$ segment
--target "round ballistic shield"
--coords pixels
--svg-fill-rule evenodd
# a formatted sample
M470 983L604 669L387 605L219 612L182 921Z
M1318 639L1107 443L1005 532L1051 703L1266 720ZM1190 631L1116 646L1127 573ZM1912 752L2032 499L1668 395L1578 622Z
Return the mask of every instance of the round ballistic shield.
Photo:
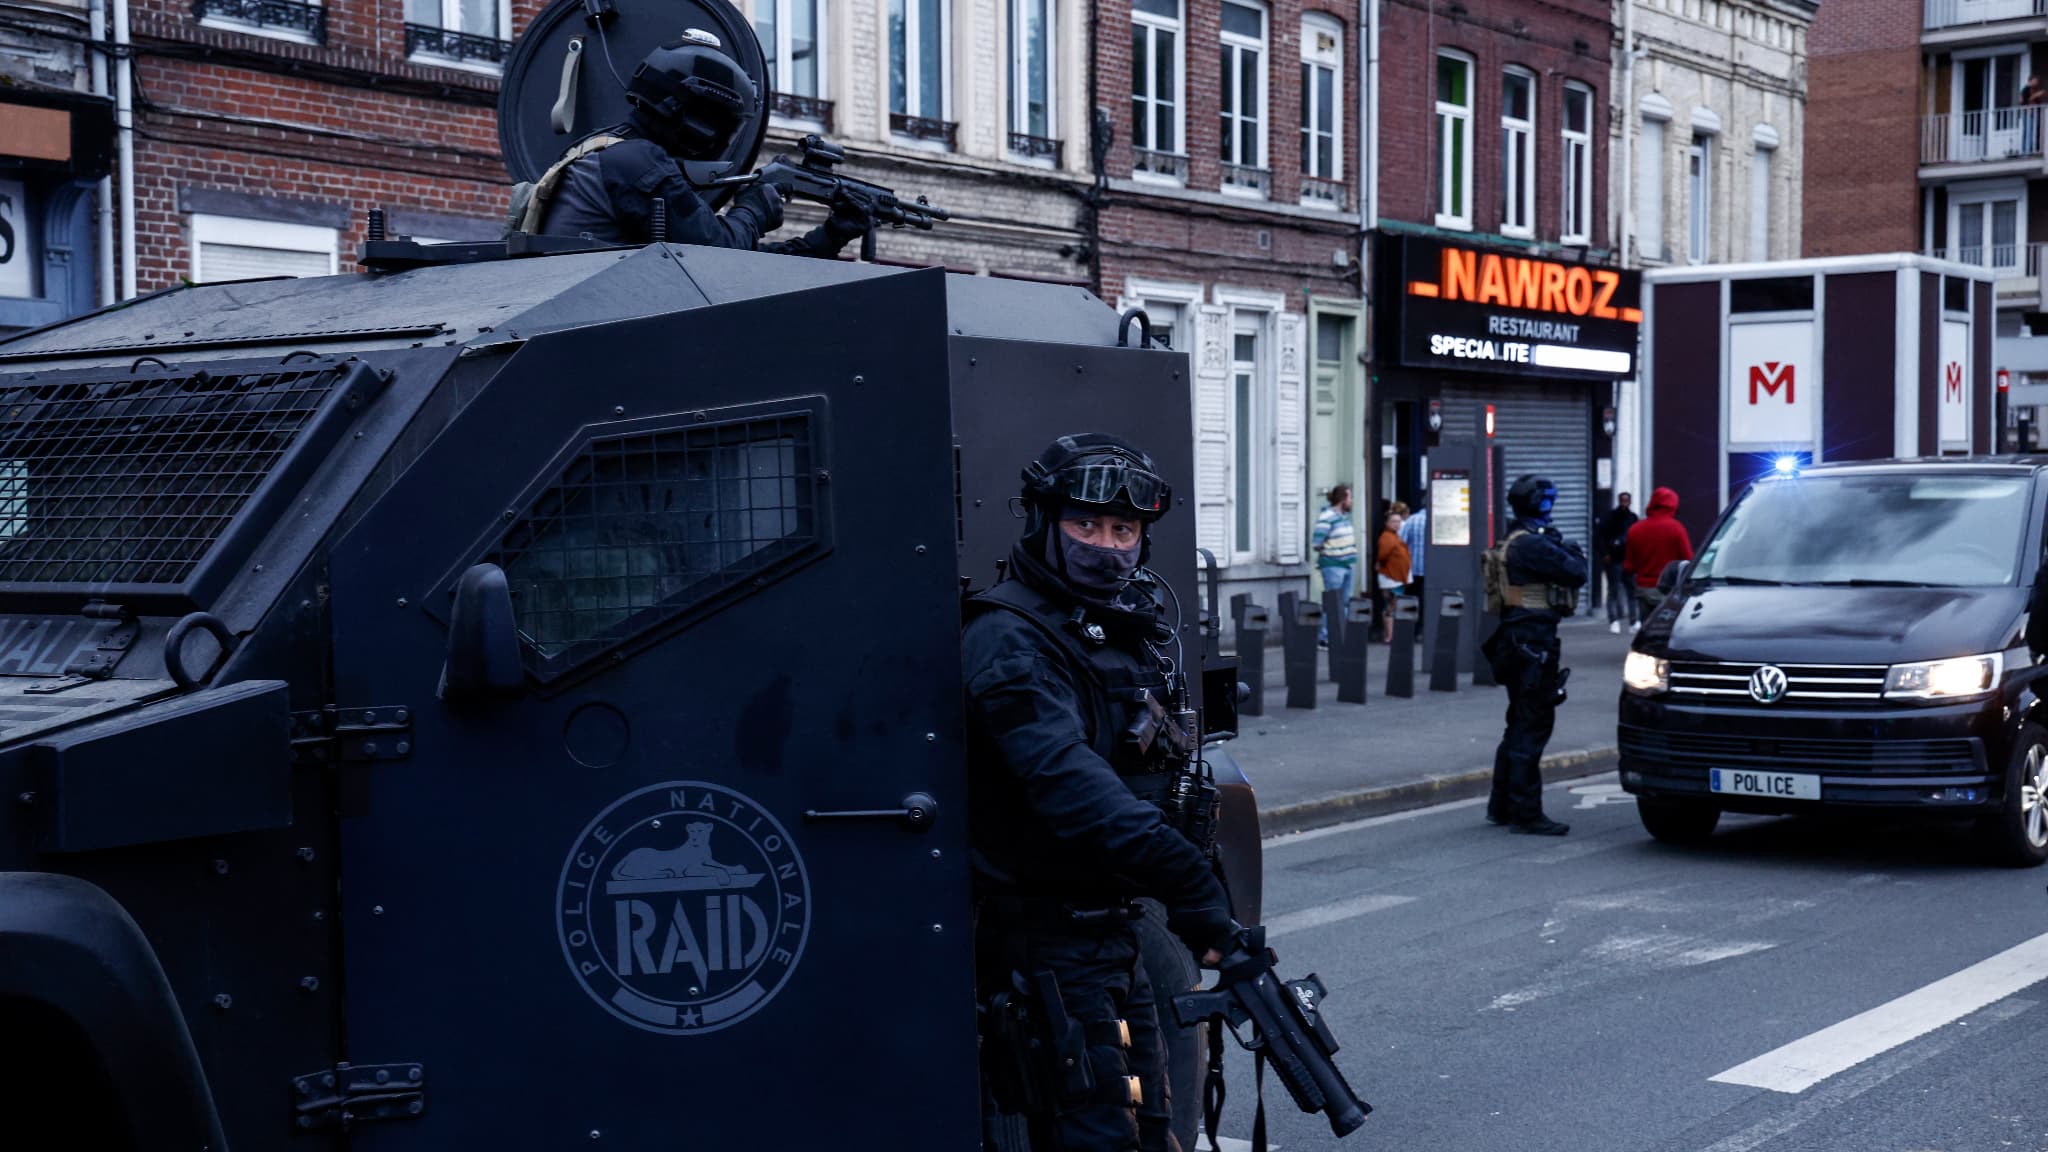
M500 143L506 165L514 180L536 180L576 139L625 120L630 109L624 85L645 55L693 28L711 33L753 82L761 100L746 116L722 158L684 163L686 173L698 185L751 172L767 130L769 89L765 59L752 27L728 0L553 0L532 22L513 47L505 68L498 109ZM705 194L715 205L731 194L728 188Z

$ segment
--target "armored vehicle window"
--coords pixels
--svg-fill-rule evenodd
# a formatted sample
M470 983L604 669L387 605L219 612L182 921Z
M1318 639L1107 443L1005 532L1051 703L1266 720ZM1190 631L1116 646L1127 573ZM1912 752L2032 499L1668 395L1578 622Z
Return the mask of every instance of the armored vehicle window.
M292 371L129 375L107 379L75 378L25 384L0 390L0 582L48 585L163 586L191 583L207 556L293 447L341 378L339 369L323 367Z
M591 440L512 527L488 560L502 566L508 577L523 638L546 662L581 663L619 639L635 635L818 545L821 536L814 487L814 445L808 412L755 419L693 425Z

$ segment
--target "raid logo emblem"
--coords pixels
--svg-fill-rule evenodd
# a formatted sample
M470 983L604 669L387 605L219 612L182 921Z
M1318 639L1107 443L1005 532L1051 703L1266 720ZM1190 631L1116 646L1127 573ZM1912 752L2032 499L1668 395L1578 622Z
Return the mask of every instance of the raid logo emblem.
M679 781L645 787L612 803L581 832L564 865L557 895L558 930L565 957L582 987L613 1016L640 1029L674 1035L711 1032L739 1023L768 1003L797 968L808 933L810 892L803 862L786 830L764 809L739 792L705 782Z

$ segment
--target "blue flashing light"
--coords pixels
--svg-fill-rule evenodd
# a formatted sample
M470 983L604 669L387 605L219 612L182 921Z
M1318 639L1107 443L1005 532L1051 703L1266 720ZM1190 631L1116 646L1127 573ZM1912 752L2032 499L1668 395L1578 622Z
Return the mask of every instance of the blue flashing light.
M1774 463L1775 472L1782 476L1788 476L1796 474L1799 462L1796 456L1785 455L1777 457Z

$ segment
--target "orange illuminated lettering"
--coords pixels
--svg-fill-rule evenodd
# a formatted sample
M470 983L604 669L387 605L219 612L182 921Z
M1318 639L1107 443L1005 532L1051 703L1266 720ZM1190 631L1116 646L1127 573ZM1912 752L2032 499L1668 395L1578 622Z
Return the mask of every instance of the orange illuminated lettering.
M1507 300L1507 292L1501 257L1488 253L1480 263L1480 278L1478 302L1482 303L1505 304Z
M1609 270L1596 270L1593 275L1597 290L1592 312L1596 317L1604 319L1616 319L1619 315L1618 310L1612 306L1611 301L1619 287L1620 279L1619 273Z
M1510 262L1508 270L1509 276L1509 289L1507 302L1510 307L1532 310L1540 310L1540 293L1542 266L1538 261L1518 259Z
M1591 274L1585 267L1573 267L1568 271L1566 292L1568 309L1574 316L1585 316L1592 307L1593 292Z
M1563 266L1546 262L1543 267L1542 301L1539 310L1557 312L1567 311L1565 292L1566 272Z
M1443 272L1442 281L1443 297L1448 300L1473 299L1476 295L1476 277L1477 253L1447 248L1443 252Z

